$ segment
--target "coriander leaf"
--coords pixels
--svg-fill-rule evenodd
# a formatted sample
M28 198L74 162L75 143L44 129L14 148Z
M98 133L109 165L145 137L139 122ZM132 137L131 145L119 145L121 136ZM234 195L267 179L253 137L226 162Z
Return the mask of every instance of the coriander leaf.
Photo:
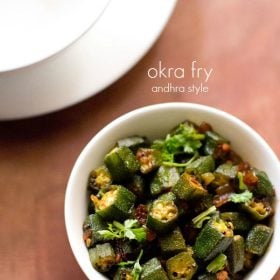
M127 261L125 262L119 262L117 265L120 267L132 266L135 262L136 261Z
M203 226L203 222L207 220L211 219L211 216L217 213L217 210L215 206L212 206L194 218L192 220L193 223L195 228L201 228Z
M116 221L113 221L113 226L118 229L120 230L124 230L125 226L124 228L124 224L123 226L120 222Z
M201 140L205 139L205 135L198 133L196 129L190 124L183 123L179 125L177 129L171 133L166 136L165 140L157 140L153 142L152 148L160 151L161 155L161 161L166 163L168 162L175 163L174 156L181 153L187 153L191 154L196 152L202 145Z
M134 233L133 234L132 230L128 229L125 229L124 236L127 237L127 238L133 240L131 239L136 239L136 237Z
M229 196L229 201L236 203L245 203L252 199L253 195L250 191L247 190L239 194L233 193Z
M125 219L124 226L124 227L128 229L129 228L131 228L139 226L138 220L136 219L127 219L126 221Z
M138 242L142 242L146 240L147 236L147 234L145 228L141 227L140 228L136 228L132 229L131 230L135 236L135 238Z
M109 230L101 230L97 232L107 239L111 239L118 238L119 236L119 235Z
M140 264L140 260L143 254L143 250L141 250L139 255L136 261L135 262L132 272L133 280L138 280L140 279L141 271L142 273L142 268Z
M106 238L111 239L116 239L127 238L132 240L133 239L139 242L146 240L146 232L145 228L140 225L136 219L129 219L125 221L124 220L124 224L121 224L121 223L117 221L113 221L113 223L107 223L109 229L105 230L100 230L97 232Z

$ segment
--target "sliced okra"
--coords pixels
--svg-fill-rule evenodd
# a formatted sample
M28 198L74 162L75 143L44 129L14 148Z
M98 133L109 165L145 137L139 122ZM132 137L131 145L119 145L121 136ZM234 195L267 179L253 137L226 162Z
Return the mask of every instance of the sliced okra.
M107 167L103 165L98 168L95 169L90 172L88 183L88 187L94 190L98 190L105 186L110 185L112 182L111 176Z
M162 254L166 256L174 255L183 251L186 251L187 247L186 248L185 240L183 236L179 227L176 227L174 230L160 237L159 238L159 242Z
M272 184L267 175L264 171L260 171L256 170L255 173L255 174L257 177L258 178L257 185L253 190L255 194L263 196L272 197L274 196L274 189Z
M180 177L178 170L175 167L171 167L161 166L157 171L154 177L151 182L150 187L150 191L153 196L169 190L176 184Z
M160 262L157 258L153 258L148 261L142 266L142 272L140 278L142 280L169 280L165 271L162 266Z
M226 163L219 165L215 171L215 174L220 174L224 176L229 178L230 179L234 179L237 175L238 168L237 166L232 164L233 163Z
M177 220L178 216L178 209L174 202L173 201L157 199L153 201L150 207L147 220L147 227L157 232L158 233L164 233L170 230L173 226Z
M225 253L227 255L228 259L228 263L230 272L234 274L242 270L244 266L245 254L245 243L244 238L240 235L235 235L232 242L228 248Z
M166 264L167 272L168 276L170 280L188 280L192 279L193 275L195 274L198 267L195 261L191 255L187 252L182 252L167 260Z
M123 138L117 141L117 146L120 147L127 147L134 151L141 146L145 146L149 143L148 142L147 138L139 136L130 136L132 137Z
M205 173L214 171L215 167L215 165L214 158L210 155L206 156L204 156L200 157L196 160L189 164L186 168L186 172L195 174L196 175L200 175Z
M115 264L116 260L115 254L113 248L110 243L106 243L102 244L97 244L96 247L89 249L89 256L92 266L96 269L101 272L105 272L110 270L111 267Z
M196 257L204 261L212 260L216 255L225 251L228 247L232 241L233 237L233 225L229 222L223 220L218 217L213 217L202 229L199 234L195 241L194 250Z
M107 229L107 224L103 219L102 217L97 214L92 214L88 216L87 217L83 225L84 235L84 239L87 247L91 247L96 243L106 241L108 240L105 237L98 233L98 231Z
M118 147L114 148L111 152L106 155L104 159L104 162L110 173L112 178L113 182L118 183L122 182L128 179L129 178L139 170L139 164L135 157L133 153L129 148L124 146L125 147Z
M137 150L136 157L140 165L140 169L141 173L145 174L149 173L154 170L158 168L160 164L160 152L157 150L149 148L140 148Z
M265 252L272 237L273 231L273 229L265 225L259 224L255 224L251 230L250 230L246 239L245 246L247 252L260 256L262 256Z
M227 264L227 256L225 254L221 253L217 256L207 265L206 270L211 273L217 273L219 271L223 270Z
M268 202L266 201L259 201L254 198L253 199L247 202L240 205L240 208L245 212L249 214L252 219L256 221L260 221L268 217L272 214L272 208Z
M137 174L134 174L131 179L125 184L126 189L127 188L137 196L137 197L142 198L145 196L145 182L143 177Z
M117 219L118 220L122 220L128 218L131 213L136 198L134 194L130 191L122 186L116 185L112 185L106 192L102 193L100 200L96 195L91 195L91 199L95 206L96 213L103 217L104 219L109 220Z
M220 217L224 220L233 224L234 230L235 231L248 231L252 226L252 221L246 217L243 213L237 212L224 212L220 214Z
M189 200L201 198L207 195L208 194L207 190L203 188L203 187L200 183L195 177L191 175L186 172L184 172L180 177L179 181L178 181L172 189L172 191L176 196L178 198L184 200Z

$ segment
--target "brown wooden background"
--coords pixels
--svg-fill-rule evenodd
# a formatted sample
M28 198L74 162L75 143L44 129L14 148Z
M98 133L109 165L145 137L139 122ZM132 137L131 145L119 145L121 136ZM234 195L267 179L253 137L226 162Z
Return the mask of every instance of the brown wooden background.
M86 279L76 263L69 247L65 231L63 211L65 190L68 177L75 160L83 147L97 131L109 122L122 114L140 106L162 102L175 101L194 102L214 106L233 114L248 123L264 137L279 157L280 153L279 135L280 127L279 98L280 82L280 24L279 17L280 1L254 1L232 0L192 1L180 0L171 19L160 38L150 51L128 74L101 93L82 103L62 111L41 117L18 121L0 123L0 279ZM169 79L151 79L146 76L148 68L156 66L160 59L165 66L190 68L191 62L195 59L202 67L213 68L213 73L207 84L210 92L198 95L166 93L153 94L151 90L152 86L165 85L168 81L178 86L185 84L193 85L194 81L187 72L184 81L173 78ZM280 272L273 280L280 279Z

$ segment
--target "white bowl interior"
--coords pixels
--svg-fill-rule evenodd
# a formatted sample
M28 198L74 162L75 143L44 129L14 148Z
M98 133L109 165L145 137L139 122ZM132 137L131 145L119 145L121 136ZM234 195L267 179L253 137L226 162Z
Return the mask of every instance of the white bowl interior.
M88 253L82 238L82 225L87 213L87 208L86 189L88 176L90 171L102 164L104 156L117 140L123 137L137 134L153 139L162 137L172 128L180 122L188 119L194 122L199 123L205 120L212 125L214 130L230 140L234 150L238 152L242 157L254 166L267 172L268 175L276 188L277 201L276 206L276 213L274 217L273 224L275 231L271 242L267 252L247 279L270 279L276 271L279 266L279 261L276 243L280 236L280 226L278 200L279 196L280 166L278 159L268 145L257 133L244 123L236 118L226 113L216 109L197 104L183 103L164 103L145 107L131 112L115 120L99 132L89 143L81 153L72 171L67 188L65 202L65 217L66 227L70 244L74 254L80 266L89 279L106 279L102 275L93 269L88 258Z
M77 39L95 22L106 6L109 0L100 0L98 1L84 0L10 0L8 1L0 1L0 34L1 38L0 51L0 72L19 68L37 62L54 54L61 50Z

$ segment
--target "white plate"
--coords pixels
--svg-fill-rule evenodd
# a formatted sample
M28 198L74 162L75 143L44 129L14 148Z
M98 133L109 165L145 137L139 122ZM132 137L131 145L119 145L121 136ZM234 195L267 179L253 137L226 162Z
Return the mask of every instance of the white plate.
M111 0L104 13L88 32L75 43L58 54L53 56L48 59L34 65L14 71L0 74L0 119L14 119L38 115L64 108L87 98L103 89L119 78L135 64L148 50L160 34L173 10L177 0Z
M42 60L60 51L71 43L78 39L98 18L110 0L99 0L99 1L85 0L0 0L0 36L1 40L0 49L0 72L8 71L29 65Z

